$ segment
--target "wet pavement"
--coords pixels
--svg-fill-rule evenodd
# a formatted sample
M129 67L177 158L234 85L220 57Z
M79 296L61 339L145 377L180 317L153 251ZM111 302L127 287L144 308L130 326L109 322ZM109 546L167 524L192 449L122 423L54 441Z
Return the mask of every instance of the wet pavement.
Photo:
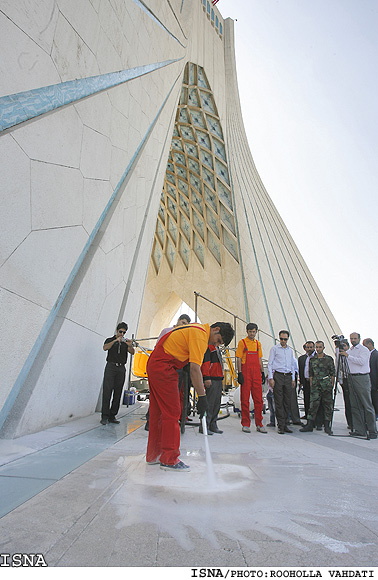
M298 425L293 427L293 434L279 435L275 429L267 427L268 433L242 433L238 415L231 410L231 415L218 423L224 434L208 437L214 480L206 457L205 436L198 433L198 427L188 426L181 440L181 458L192 467L190 473L171 473L145 463L145 452L148 433L144 430L145 402L123 409L120 425L101 426L97 415L16 440L0 442L0 466L1 553L41 553L49 567L268 567L377 566L378 528L378 441L349 438L344 417L342 399L338 396L334 418L334 437L322 432L300 433Z

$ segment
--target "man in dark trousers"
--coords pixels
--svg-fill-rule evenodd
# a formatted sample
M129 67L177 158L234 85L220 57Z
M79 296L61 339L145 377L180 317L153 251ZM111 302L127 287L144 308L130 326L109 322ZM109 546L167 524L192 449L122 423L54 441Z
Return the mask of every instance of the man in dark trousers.
M378 351L375 349L373 340L371 338L367 338L363 340L363 345L369 349L370 353L370 358L369 362L370 370L371 392L371 396L376 415L376 418L378 418Z
M296 385L295 378L295 374L297 370L297 363L294 357L293 350L287 345L290 335L286 329L279 332L279 339L280 343L272 347L270 351L268 363L268 373L269 383L273 390L276 416L279 434L292 433L287 424L292 392Z
M126 339L125 335L129 326L124 322L120 322L117 326L116 335L106 339L103 346L103 350L107 352L107 362L104 373L101 418L101 424L114 423L118 424L119 422L116 418L119 409L123 386L125 379L125 369L128 353L134 354L134 349L131 340ZM111 397L112 401L110 406Z
M332 435L331 425L333 410L333 399L332 392L335 375L335 367L334 360L331 356L324 354L324 342L318 340L315 345L316 351L316 355L310 359L309 368L309 373L311 393L310 404L308 415L307 425L299 430L302 432L313 432L314 422L320 403L323 402L324 414L324 429L327 434Z
M223 381L224 376L222 356L220 352L219 347L209 344L208 348L204 356L203 363L201 367L208 404L208 410L206 415L207 431L210 436L214 433L221 434L224 432L218 428L217 423L218 415L220 410L221 404ZM202 423L199 428L199 432L203 433Z
M299 382L303 389L304 403L304 407L305 413L303 418L307 419L310 406L310 391L309 368L310 359L315 356L315 343L312 341L307 341L303 346L305 353L298 358ZM322 402L320 403L315 420L317 430L321 430L324 422L324 412Z
M356 332L350 333L351 348L347 351L339 350L339 355L347 358L349 369L348 381L349 385L351 407L353 423L353 430L350 434L351 436L362 437L366 436L368 431L370 439L378 439L375 411L371 398L370 368L369 364L370 352L360 341L360 334Z

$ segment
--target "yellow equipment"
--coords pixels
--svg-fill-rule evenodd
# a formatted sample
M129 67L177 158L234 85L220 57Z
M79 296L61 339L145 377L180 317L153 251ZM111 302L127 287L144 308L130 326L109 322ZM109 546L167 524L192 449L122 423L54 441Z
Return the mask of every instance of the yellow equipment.
M144 349L143 350L139 347L137 347L134 354L133 358L133 362L132 369L133 375L139 378L148 378L146 370L146 367L149 355L151 354L152 350Z
M232 381L233 386L237 387L237 378L233 362L228 349L226 348L225 347L224 352L225 356L228 366Z

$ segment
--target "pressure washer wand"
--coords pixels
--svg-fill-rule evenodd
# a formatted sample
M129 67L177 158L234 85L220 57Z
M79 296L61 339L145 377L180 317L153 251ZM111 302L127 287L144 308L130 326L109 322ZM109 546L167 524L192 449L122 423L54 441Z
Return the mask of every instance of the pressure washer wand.
M150 356L150 352L149 354L145 348L140 345L137 341L133 340L132 342L132 346L134 347L138 347L139 348L149 357Z

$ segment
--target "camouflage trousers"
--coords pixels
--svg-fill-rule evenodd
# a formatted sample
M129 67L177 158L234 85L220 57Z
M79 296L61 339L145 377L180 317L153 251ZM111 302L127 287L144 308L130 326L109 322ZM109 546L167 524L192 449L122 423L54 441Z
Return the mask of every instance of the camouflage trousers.
M317 380L313 380L313 381L310 393L310 404L308 416L308 419L313 420L315 419L320 403L322 403L324 411L324 421L332 421L333 403L333 388L331 380L328 378L325 379L316 381Z

